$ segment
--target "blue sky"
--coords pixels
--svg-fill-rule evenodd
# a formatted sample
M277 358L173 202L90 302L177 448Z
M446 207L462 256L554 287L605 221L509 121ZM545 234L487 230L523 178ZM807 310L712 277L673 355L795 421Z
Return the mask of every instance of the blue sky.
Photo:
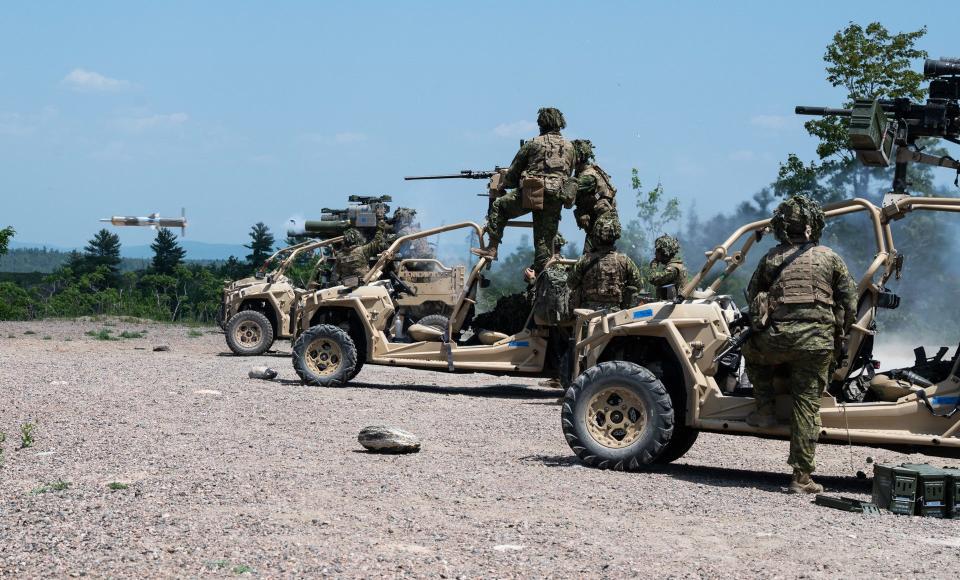
M629 218L629 169L636 167L646 185L658 182L704 217L736 205L769 182L789 151L812 159L814 144L792 112L795 104L838 105L844 94L825 83L821 56L833 33L850 22L880 21L893 31L930 27L920 46L935 56L960 54L955 35L960 19L948 11L912 11L895 2L656 2L580 2L29 2L5 3L0 20L0 222L16 226L18 241L81 246L109 215L177 214L185 205L190 221L189 240L242 243L251 224L261 220L279 231L290 216L315 217L323 206L343 205L347 194L392 194L396 204L418 207L423 226L483 217L482 181L404 182L402 176L509 164L520 139L534 134L536 108L549 104L565 111L569 137L589 137L622 194L621 212ZM149 243L151 230L121 229L123 244ZM564 215L563 231L574 232L573 216Z

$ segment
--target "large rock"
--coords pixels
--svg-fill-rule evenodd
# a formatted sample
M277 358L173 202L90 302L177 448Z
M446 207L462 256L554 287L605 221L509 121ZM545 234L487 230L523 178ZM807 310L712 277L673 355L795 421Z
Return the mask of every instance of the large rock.
M271 380L277 377L277 371L266 366L255 366L250 369L247 376L252 379L258 379Z
M420 439L411 433L400 429L384 426L369 426L362 429L358 436L359 443L368 450L380 453L409 453L418 452L421 447Z

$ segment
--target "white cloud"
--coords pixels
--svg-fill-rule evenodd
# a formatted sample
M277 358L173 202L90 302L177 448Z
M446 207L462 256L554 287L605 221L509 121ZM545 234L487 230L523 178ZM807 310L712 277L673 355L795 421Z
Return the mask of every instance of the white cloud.
M189 116L185 113L181 112L166 114L156 114L141 116L120 118L115 120L115 125L126 131L133 132L142 132L147 130L174 127L184 124L189 120Z
M498 137L511 138L518 138L527 136L537 130L537 124L529 121L522 120L509 123L503 123L497 126L493 129L493 133Z
M750 125L772 130L781 130L789 127L793 125L793 118L779 115L756 115L750 118Z
M116 92L126 90L132 88L133 84L128 81L108 77L99 73L81 68L76 68L69 73L62 79L61 84L69 89L80 92Z

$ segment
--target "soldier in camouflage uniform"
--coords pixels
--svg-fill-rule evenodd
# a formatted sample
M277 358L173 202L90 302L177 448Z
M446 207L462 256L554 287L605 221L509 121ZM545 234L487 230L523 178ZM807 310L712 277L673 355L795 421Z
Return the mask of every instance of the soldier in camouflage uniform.
M655 290L657 299L662 300L668 297L664 286L673 285L679 293L687 281L687 272L680 254L680 245L678 240L672 236L665 234L655 239L655 258L651 261L649 279Z
M514 188L496 199L488 211L486 231L490 245L485 249L472 248L473 253L479 256L495 258L507 222L532 211L535 254L534 269L539 273L552 254L552 243L557 232L562 207L572 207L575 194L570 191L572 181L570 178L576 163L576 155L572 144L559 133L566 125L562 113L554 108L541 108L538 113L540 135L529 140L520 148L504 177L504 188Z
M370 261L386 249L387 245L385 223L381 220L378 224L374 237L368 242L360 231L354 228L348 229L343 236L344 240L341 248L336 251L336 270L337 276L341 281L351 276L362 277L370 270Z
M579 139L572 142L577 154L576 183L576 203L574 215L579 227L586 232L582 253L587 254L596 244L595 239L604 222L612 222L619 235L621 228L615 199L616 191L609 175L593 162L595 156L591 140Z
M754 333L743 349L748 376L753 385L758 409L746 418L751 426L768 428L776 424L775 399L778 390L788 390L793 402L789 463L794 469L789 489L790 493L819 493L824 489L812 480L811 474L815 469L815 448L821 426L819 414L821 396L827 386L837 337L845 335L855 318L857 293L855 285L842 259L830 249L817 244L824 224L824 216L819 204L804 196L794 196L785 201L775 210L771 225L780 244L769 251L757 267L748 287ZM776 270L786 263L778 275Z
M604 309L630 308L638 304L643 281L639 268L629 257L616 251L615 242L620 235L612 223L606 222L598 231L595 239L596 245L592 251L582 256L572 268L568 276L568 284L571 290L571 308Z

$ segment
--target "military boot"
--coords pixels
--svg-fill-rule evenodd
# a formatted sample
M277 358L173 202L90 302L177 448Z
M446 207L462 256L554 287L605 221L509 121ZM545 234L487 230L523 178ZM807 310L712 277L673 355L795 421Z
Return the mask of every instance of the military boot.
M746 417L745 422L752 427L763 428L770 428L776 426L778 423L776 416L772 414L762 414L757 411L753 411Z
M486 248L471 248L470 251L475 255L482 258L487 258L491 260L496 260L497 256L497 245L491 245Z
M788 489L788 493L799 494L813 494L822 493L824 490L823 486L814 482L810 474L795 469L790 483Z

